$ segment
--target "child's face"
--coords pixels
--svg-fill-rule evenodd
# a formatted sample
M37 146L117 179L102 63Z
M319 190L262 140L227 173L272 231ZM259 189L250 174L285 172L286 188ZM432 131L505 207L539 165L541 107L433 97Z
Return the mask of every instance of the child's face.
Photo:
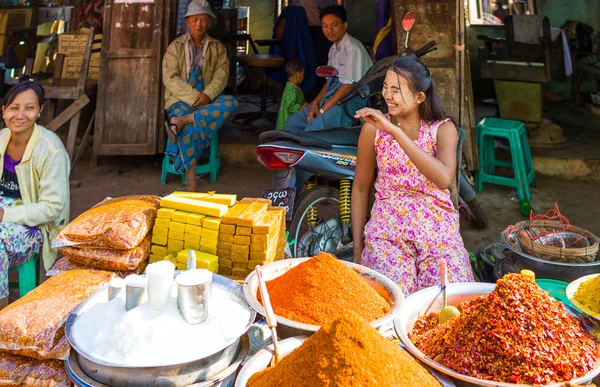
M389 114L393 116L404 116L413 113L418 107L420 103L424 101L424 93L419 93L415 94L410 88L407 79L392 70L389 70L386 75L383 87L382 94L387 104Z
M301 84L303 82L305 73L304 69L295 74L294 77L293 82L297 85Z

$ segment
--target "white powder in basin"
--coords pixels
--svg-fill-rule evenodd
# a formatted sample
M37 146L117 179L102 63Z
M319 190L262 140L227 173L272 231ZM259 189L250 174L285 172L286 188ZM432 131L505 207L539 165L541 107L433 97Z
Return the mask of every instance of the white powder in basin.
M115 365L128 366L152 366L178 364L191 361L211 355L223 347L228 342L242 335L251 313L235 301L232 295L219 287L213 286L212 297L209 304L209 316L204 323L193 325L187 324L179 312L177 305L177 289L174 283L169 301L163 312L157 315L150 311L146 302L129 311L124 310L124 297L119 297L107 302L101 302L87 309L76 321L73 327L75 344L85 353L91 355L95 358Z
M176 277L176 282L183 286L191 286L203 284L209 282L212 278L212 272L206 269L195 269L189 270L183 272Z

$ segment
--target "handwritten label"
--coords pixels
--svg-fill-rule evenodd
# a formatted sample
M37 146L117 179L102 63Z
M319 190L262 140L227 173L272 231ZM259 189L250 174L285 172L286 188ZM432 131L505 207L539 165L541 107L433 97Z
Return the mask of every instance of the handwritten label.
M261 193L261 198L265 198L271 200L273 206L278 206L286 208L286 220L291 221L294 208L295 197L296 193L296 187L290 187L292 188L287 188L275 190L266 190Z

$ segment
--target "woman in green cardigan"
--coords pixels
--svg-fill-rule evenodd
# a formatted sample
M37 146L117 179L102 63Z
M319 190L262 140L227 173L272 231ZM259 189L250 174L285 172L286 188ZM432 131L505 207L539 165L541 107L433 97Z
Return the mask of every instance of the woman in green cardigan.
M51 241L58 232L68 222L69 212L69 178L70 162L63 144L57 135L36 123L43 108L44 95L42 87L38 83L28 80L22 80L7 93L2 108L3 118L7 128L0 131L0 223L0 310L8 304L8 268L25 263L40 251L46 270L52 266L56 258L56 252L51 249Z

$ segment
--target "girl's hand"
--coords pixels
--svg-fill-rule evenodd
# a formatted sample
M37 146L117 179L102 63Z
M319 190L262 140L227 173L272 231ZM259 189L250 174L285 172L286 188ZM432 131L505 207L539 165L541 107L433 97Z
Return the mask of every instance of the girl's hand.
M299 110L302 110L308 106L308 103L305 103L299 107Z
M375 109L369 108L363 108L356 112L355 118L362 119L366 122L371 124L379 130L384 132L390 134L398 128L391 123L385 115L380 111Z

